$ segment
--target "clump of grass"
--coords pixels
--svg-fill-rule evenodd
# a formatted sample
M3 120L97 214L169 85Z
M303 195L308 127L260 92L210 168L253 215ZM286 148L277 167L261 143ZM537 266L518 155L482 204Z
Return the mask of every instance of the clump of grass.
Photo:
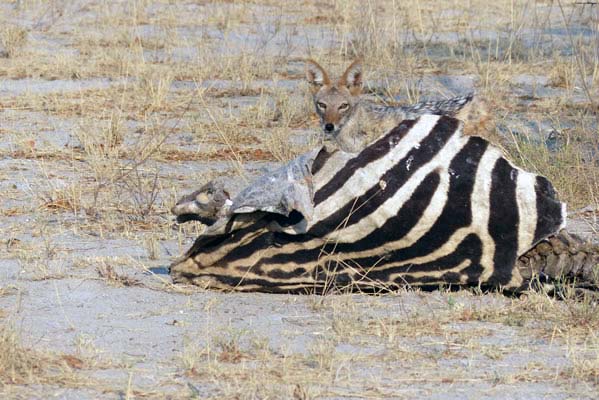
M109 114L108 118L100 123L91 120L83 121L79 129L75 131L76 136L79 141L89 163L96 174L96 181L102 181L113 174L115 169L115 162L119 157L119 151L124 139L125 133L123 117L121 113L116 112Z
M67 354L62 355L35 350L24 346L18 333L12 324L12 319L6 319L0 326L0 385L25 385L51 383L57 385L84 385L73 372L84 367L83 360Z
M240 341L240 333L231 335L221 338L217 338L215 341L218 351L217 360L221 362L232 363L238 363L244 358L244 353L241 349L239 339Z
M204 348L199 346L195 343L188 339L185 339L183 343L183 349L180 355L180 359L181 365L186 374L191 375L189 376L197 375L206 358L210 355L210 348Z
M51 212L58 213L68 211L77 214L81 208L81 193L82 189L80 185L76 184L73 184L63 188L53 188L50 190L40 194L41 208Z
M138 279L132 278L126 275L116 272L113 266L101 260L99 265L96 268L98 275L108 283L113 286L119 287L128 286L139 286L142 284Z
M23 28L16 26L5 26L0 32L0 43L4 49L4 54L2 54L2 48L0 48L0 57L4 56L8 58L13 58L18 55L27 42L27 31Z
M173 73L169 70L160 70L156 68L147 68L140 73L140 77L137 85L140 92L140 98L146 99L146 104L144 108L144 113L150 113L165 107L165 102L174 78Z
M46 359L35 352L25 348L21 344L20 339L16 331L12 327L5 325L0 326L0 382L3 384L19 384L34 381L36 376L40 375L42 369Z
M324 372L330 372L334 369L336 352L335 348L336 344L332 338L328 337L317 338L310 347L308 353L307 362L308 366L322 370Z
M573 365L562 373L568 377L568 378L586 381L599 386L599 339L594 332L591 332L587 340L582 344L572 344L569 346L568 357Z
M139 217L143 218L149 215L154 211L160 189L158 170L156 169L151 172L142 171L141 167L133 168L133 172L123 178L122 183L129 193L133 197L134 211Z
M144 239L144 246L146 249L148 254L148 258L151 260L157 260L159 259L160 253L159 243L155 235L152 235Z
M0 286L0 297L12 295L18 294L20 289L16 286L12 285L7 285L5 286ZM4 317L4 313L0 313L0 317Z
M302 82L297 89L298 94L281 88L275 89L273 93L274 107L275 112L272 119L281 127L292 128L302 127L306 125L314 110L313 102L306 83Z

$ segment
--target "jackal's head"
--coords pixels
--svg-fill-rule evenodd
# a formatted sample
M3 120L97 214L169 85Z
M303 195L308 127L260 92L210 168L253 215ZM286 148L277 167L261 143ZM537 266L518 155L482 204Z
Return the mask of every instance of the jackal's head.
M308 60L306 64L306 75L307 79L310 84L316 111L320 118L321 126L325 134L336 137L342 128L350 119L356 109L362 89L362 72L361 61L358 59L351 64L339 79L333 82L329 77L327 73L319 64L312 60Z

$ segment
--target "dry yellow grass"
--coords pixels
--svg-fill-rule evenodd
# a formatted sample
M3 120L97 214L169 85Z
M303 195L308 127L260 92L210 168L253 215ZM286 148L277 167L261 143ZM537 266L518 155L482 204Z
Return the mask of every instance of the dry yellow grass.
M87 367L86 361L77 356L66 354L58 354L29 348L23 345L12 321L6 320L0 326L0 384L5 385L26 385L50 383L60 385L81 387L91 383L85 382L77 375L77 371Z

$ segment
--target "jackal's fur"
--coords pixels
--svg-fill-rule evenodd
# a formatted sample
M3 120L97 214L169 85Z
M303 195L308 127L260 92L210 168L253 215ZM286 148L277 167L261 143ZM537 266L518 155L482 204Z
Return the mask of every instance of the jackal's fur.
M320 118L321 125L326 139L333 139L342 150L350 152L357 152L361 150L369 143L394 127L400 122L406 119L414 119L424 114L446 115L458 118L465 122L465 133L470 135L483 136L490 136L490 119L482 102L473 100L473 94L451 98L446 100L422 102L405 106L390 106L378 105L361 99L363 82L362 77L362 68L360 60L355 60L338 80L332 81L327 73L319 64L312 60L308 60L306 64L306 77L311 86L316 111Z

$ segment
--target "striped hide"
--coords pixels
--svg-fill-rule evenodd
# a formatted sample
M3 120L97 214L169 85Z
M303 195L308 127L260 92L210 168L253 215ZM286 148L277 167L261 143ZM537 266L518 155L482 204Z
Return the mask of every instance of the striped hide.
M546 178L519 169L504 158L500 150L481 138L462 135L462 123L450 117L426 115L417 120L406 120L357 154L321 149L304 158L306 176L290 180L293 193L309 193L310 205L298 207L288 194L281 197L282 211L270 212L257 206L254 199L251 207L243 207L243 193L233 200L233 208L203 233L185 255L170 267L173 280L226 290L298 293L338 290L392 290L406 285L430 287L452 284L470 284L517 289L526 283L514 266L517 258L541 240L559 231L565 223L565 205L558 201L553 187ZM276 179L266 176L246 190L251 192Z

